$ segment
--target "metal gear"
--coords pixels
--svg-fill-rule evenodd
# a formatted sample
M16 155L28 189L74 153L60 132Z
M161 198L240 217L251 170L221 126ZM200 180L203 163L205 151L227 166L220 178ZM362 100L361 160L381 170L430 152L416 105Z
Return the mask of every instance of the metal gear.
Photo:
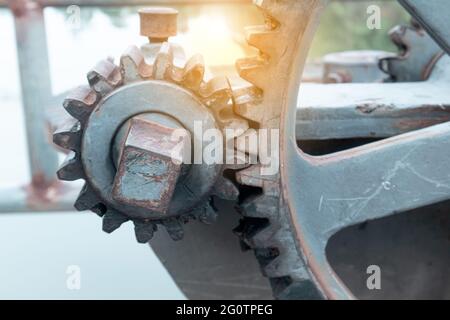
M413 19L410 26L406 26L402 25L394 27L389 33L391 40L397 47L399 51L398 55L389 57L385 57L379 60L379 66L382 71L389 75L385 82L396 82L423 81L428 79L433 68L437 62L445 53L419 24Z
M223 175L227 169L243 168L241 164L207 165L191 165L184 173L186 177L177 182L174 198L166 213L159 214L130 203L125 205L112 196L112 188L115 164L109 151L119 128L123 123L137 115L148 113L166 114L173 117L191 132L193 119L186 120L190 113L196 115L203 114L198 119L209 127L217 127L223 130L231 128L244 132L249 128L246 120L234 114L232 109L233 101L232 92L228 79L224 77L215 77L205 81L205 68L202 56L195 55L185 62L182 50L169 42L162 42L156 45L157 49L153 57L145 56L141 50L134 46L130 47L121 57L119 66L115 65L111 58L99 62L87 75L89 86L79 86L64 100L64 108L73 118L55 132L53 138L55 145L72 151L57 173L59 179L70 181L81 179L86 181L74 205L77 210L91 210L103 218L103 231L110 233L126 221L133 220L137 242L146 243L151 239L158 225L164 225L172 239L179 240L183 237L182 225L192 219L211 224L217 216L213 204L213 195L228 200L237 200L239 192L235 184ZM155 15L154 10L143 12ZM148 24L143 23L147 32L149 28ZM171 36L174 31L168 27Z
M234 232L241 238L244 249L253 249L263 272L270 280L275 297L281 299L313 299L317 298L350 299L355 298L331 268L326 256L326 245L331 236L346 227L444 200L442 192L438 197L437 190L443 182L441 176L449 155L449 124L443 124L388 139L369 145L325 156L310 156L299 150L295 137L295 117L300 80L307 53L322 11L327 4L327 0L257 0L253 2L262 10L266 21L265 25L247 28L247 42L261 51L258 56L237 61L236 66L241 77L254 85L235 92L235 112L258 123L260 128L279 129L280 160L279 173L272 175L263 174L263 165L254 165L236 173L236 180L247 187L245 200L241 198L240 208L243 218ZM439 165L430 172L426 158L435 152L441 150ZM403 165L428 173L436 184L431 185L425 177L402 169ZM414 194L415 204L410 203ZM345 180L345 187L340 186Z
M243 217L238 227L233 230L240 238L243 250L253 249L256 257L260 264L263 275L269 278L275 297L279 299L317 299L323 296L308 271L296 242L286 210L282 203L281 194L280 175L261 175L262 166L258 164L237 172L236 179L241 185L247 186L249 196L242 200L238 208ZM289 76L295 56L295 39L300 36L305 24L299 19L305 11L314 13L320 7L316 1L285 1L263 0L265 1L253 1L265 17L265 24L246 28L246 37L248 44L259 49L259 56L241 59L236 62L236 67L240 76L253 85L234 92L236 104L235 111L242 116L259 124L259 128L281 129L280 119L282 102L285 98Z

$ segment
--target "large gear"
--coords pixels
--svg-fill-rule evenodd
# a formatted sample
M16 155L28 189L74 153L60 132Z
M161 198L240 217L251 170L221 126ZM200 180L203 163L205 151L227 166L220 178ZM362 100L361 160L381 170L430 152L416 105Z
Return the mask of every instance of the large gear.
M127 116L124 110L129 110L130 116L144 112L156 110L151 108L147 111L145 105L141 111L134 105L140 103L130 97L143 97L132 90L144 90L147 95L158 95L157 91L165 90L167 100L171 99L171 95L175 95L173 101L182 96L195 102L202 111L207 113L207 121L204 115L200 120L213 122L222 130L229 128L238 129L242 132L248 129L248 122L232 112L232 90L226 77L215 77L209 80L204 79L205 69L202 57L197 54L183 64L183 54L179 47L165 41L159 47L153 57L144 56L141 50L136 47L131 47L122 55L119 66L115 65L112 59L107 59L98 63L87 75L89 86L78 87L64 100L64 108L73 118L54 133L54 141L58 146L72 151L57 173L60 179L70 181L81 179L86 181L74 205L77 210L91 210L103 218L103 230L109 233L115 230L123 223L129 220L133 220L137 241L144 244L149 241L158 225L163 225L174 240L180 240L183 235L182 225L192 218L207 223L215 221L216 213L212 203L212 195L228 200L236 200L238 196L238 189L232 181L224 177L225 170L239 168L243 165L216 165L209 169L208 182L201 186L199 193L181 204L166 216L159 216L153 218L144 211L136 213L138 209L120 205L111 199L111 189L103 181L110 172L100 173L107 167L113 167L109 154L105 158L105 163L92 155L105 143L111 144L114 138L115 122L119 125ZM125 96L125 104L122 109L115 107L109 112L104 105ZM103 112L109 122L95 128L103 119L95 116ZM158 109L157 112L170 114L171 110ZM116 116L114 112L121 113L117 121L110 119ZM183 182L185 188L189 190L188 182ZM132 106L126 105L128 100ZM183 112L193 112L191 109ZM112 134L106 134L109 129ZM156 100L161 101L158 96Z
M264 275L269 279L276 299L315 299L323 297L308 271L301 253L296 245L295 237L285 208L282 204L280 180L280 175L261 175L261 165L258 164L237 172L235 177L239 183L254 189L247 192L251 195L240 203L239 208L243 218L234 231L240 238L244 249L253 249ZM281 102L284 97L286 88L279 90L273 88L274 83L285 84L290 72L295 51L293 39L298 35L301 23L296 18L300 9L309 10L308 3L301 4L294 1L280 1L268 0L254 2L261 10L265 18L265 25L248 27L245 32L248 44L259 49L259 56L241 59L236 62L237 71L241 77L253 85L235 92L235 112L259 124L259 128L280 129Z
M306 0L300 1L278 0L255 0L255 4L261 9L266 21L265 25L247 28L247 42L261 51L257 57L238 60L236 64L239 75L253 85L235 92L235 112L259 124L259 128L278 129L280 133L280 172L273 175L262 174L263 165L258 164L237 172L236 179L240 184L250 187L246 192L249 196L242 200L239 207L243 218L235 231L241 239L244 249L252 249L260 263L263 274L269 278L275 298L286 299L312 299L316 298L349 299L355 298L351 292L333 271L326 258L326 245L331 236L345 227L410 209L409 199L394 193L385 196L394 200L389 208L378 195L383 191L383 184L374 188L372 184L385 176L391 186L398 158L410 156L415 150L420 150L409 160L418 166L424 166L424 157L440 144L431 145L426 138L433 130L445 132L445 125L416 133L414 143L402 143L399 136L372 146L372 154L368 156L369 147L320 157L308 156L298 148L295 138L295 117L300 79L308 50L326 0ZM443 53L434 44L425 62L413 68L415 80L427 78L428 70ZM427 204L440 201L428 193L411 188L421 202ZM406 61L406 56L390 59L391 65L400 69L414 61ZM330 205L324 209L324 199L327 195L331 201L338 201L339 205ZM383 160L383 164L367 161L370 156ZM349 176L355 177L342 188L339 184L345 179L350 180ZM372 175L360 184L359 177L368 174ZM419 41L428 42L426 35L420 34ZM402 37L398 44L405 45L408 38ZM375 191L371 197L365 196L373 187ZM443 132L440 142L449 140ZM406 140L415 134L407 134L401 137ZM384 147L382 159L377 152ZM405 190L415 183L403 184ZM396 175L397 184L404 182ZM407 173L401 178L408 179Z

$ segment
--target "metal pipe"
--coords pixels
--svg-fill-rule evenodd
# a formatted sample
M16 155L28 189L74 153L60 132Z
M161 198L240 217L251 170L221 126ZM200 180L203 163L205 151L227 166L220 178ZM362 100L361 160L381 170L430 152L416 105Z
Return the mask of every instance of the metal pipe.
M32 184L43 186L51 185L55 181L58 164L57 155L49 139L45 110L52 98L50 72L47 48L46 33L42 8L31 1L24 1L11 1L10 6L14 13L17 51L20 73L22 100L26 124L26 133L28 146L30 169L32 177Z
M34 212L75 211L73 204L79 193L80 188L79 184L65 184L58 182L49 187L43 188L36 187L32 185L0 188L0 213Z

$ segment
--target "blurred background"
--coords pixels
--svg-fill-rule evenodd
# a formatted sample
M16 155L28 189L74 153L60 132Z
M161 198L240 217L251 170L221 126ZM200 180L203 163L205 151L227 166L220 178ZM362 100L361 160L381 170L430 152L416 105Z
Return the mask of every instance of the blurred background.
M92 213L82 212L7 212L8 207L0 204L0 299L98 298L103 299L176 299L184 297L156 256L147 246L136 244L131 225L126 225L109 236L101 231L101 220ZM139 45L147 41L139 35L137 7L80 7L79 21L72 20L73 7L48 7L44 10L49 66L49 77L51 81L51 95L57 97L73 87L86 82L86 72L99 60L109 56L117 59L129 44ZM179 34L172 39L183 46L188 54L200 52L213 73L221 73L235 79L234 60L251 53L251 49L246 45L242 31L244 26L261 23L262 19L260 14L250 1L240 1L231 4L221 3L193 4L186 0L186 4L172 6L179 10ZM0 0L0 64L2 72L0 79L0 143L1 147L0 172L0 190L18 190L29 183L31 178L25 128L33 119L25 121L20 85L19 66L13 14ZM397 51L387 36L390 27L409 22L409 17L395 1L333 1L326 11L313 44L308 61L312 65L318 63L324 54L344 50L369 49ZM382 9L382 27L378 30L369 30L366 26L366 8L372 4L378 4ZM68 268L73 265L81 267L81 290L70 290L67 286ZM0 200L5 201L11 195L4 192ZM52 108L63 109L60 105L53 104ZM26 63L33 64L32 55ZM39 112L46 112L44 104Z

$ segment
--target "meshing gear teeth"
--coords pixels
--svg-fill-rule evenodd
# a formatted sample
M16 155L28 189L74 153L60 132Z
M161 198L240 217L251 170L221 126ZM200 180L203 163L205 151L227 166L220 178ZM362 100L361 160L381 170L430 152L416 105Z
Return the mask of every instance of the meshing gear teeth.
M224 171L236 167L232 165L224 165L208 199L183 215L164 219L154 220L133 218L111 207L99 195L85 174L81 158L83 151L81 147L83 134L92 112L106 97L114 94L117 89L125 90L128 85L145 80L158 80L176 85L191 92L206 106L211 110L220 126L224 130L228 128L240 128L243 133L248 129L247 121L233 113L233 103L231 87L227 79L222 77L205 80L204 76L205 70L202 55L194 55L181 67L174 65L174 51L171 44L166 42L162 44L151 65L146 61L140 49L134 46L128 48L121 57L119 66L115 65L111 58L99 62L87 75L89 86L81 86L75 89L64 101L64 108L74 118L54 133L54 142L60 147L71 150L67 159L58 171L58 177L63 180L73 181L79 179L87 180L74 205L77 210L91 210L103 218L103 230L108 233L112 232L129 220L133 221L137 242L146 243L151 239L158 225L164 226L173 240L180 240L183 236L183 224L193 219L207 223L211 223L215 221L217 213L211 204L210 196L216 196L228 200L236 200L240 194L234 183L223 176Z
M413 20L411 26L407 26L403 25L394 27L389 33L391 40L397 47L399 51L398 55L382 58L379 63L380 68L390 76L386 80L389 82L394 81L401 82L422 81L427 80L435 64L445 53L434 40L422 29L418 23Z
M263 274L269 277L275 297L280 299L321 298L322 296L308 271L306 265L292 233L292 227L284 206L280 205L279 175L266 176L261 173L261 165L253 165L236 173L236 179L239 184L253 188L254 194L241 201L239 209L243 217L240 224L234 231L240 238L243 249L253 249L256 257L260 263ZM279 81L285 83L295 52L292 36L298 33L295 25L300 23L296 18L296 12L303 9L302 1L279 1L273 0L265 1L259 0L254 2L261 10L267 22L263 25L246 28L246 38L249 44L259 49L259 56L241 59L236 62L236 68L240 76L252 84L252 86L236 90L233 94L235 102L235 111L245 118L257 122L260 128L279 128L280 109L276 106L284 97L285 92L273 90L273 81Z

